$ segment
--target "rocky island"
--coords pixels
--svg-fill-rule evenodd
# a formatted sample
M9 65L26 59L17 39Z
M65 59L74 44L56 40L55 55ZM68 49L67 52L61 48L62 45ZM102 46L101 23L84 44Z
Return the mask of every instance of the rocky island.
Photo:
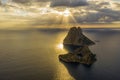
M96 57L96 55L91 52L89 48L90 45L94 45L95 43L86 37L83 33L81 28L80 27L76 28L78 27L72 27L69 31L63 42L64 47L68 52L67 54L59 55L59 59L65 62L71 62L80 63L88 65L90 65L96 61L95 55Z

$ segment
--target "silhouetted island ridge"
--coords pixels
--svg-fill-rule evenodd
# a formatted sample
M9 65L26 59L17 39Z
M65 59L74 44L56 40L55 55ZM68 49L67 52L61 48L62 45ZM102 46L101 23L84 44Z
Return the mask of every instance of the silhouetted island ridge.
M84 34L83 36L82 30L79 26L78 28L76 27L72 27L69 31L63 42L64 48L67 49L68 53L67 54L59 55L59 59L65 62L72 62L85 64L90 65L96 61L95 55L96 57L96 55L91 52L89 48L90 45L94 45L95 44L92 40L88 39Z

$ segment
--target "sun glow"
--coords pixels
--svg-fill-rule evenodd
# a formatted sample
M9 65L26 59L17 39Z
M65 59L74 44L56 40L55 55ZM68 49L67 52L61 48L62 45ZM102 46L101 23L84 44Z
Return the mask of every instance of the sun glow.
M63 49L63 44L61 43L57 45L58 50L59 49Z
M70 12L67 8L63 13L64 16L66 17L70 16Z
M65 24L66 26L66 28L68 28L70 23L73 22L71 23L77 24L77 22L72 13L70 8L66 8L65 10L61 11L54 10L53 13L55 13L57 16L58 21L59 20L61 24Z
M70 13L69 9L66 9L62 12L58 12L59 15L61 15L65 17L69 17L71 13Z

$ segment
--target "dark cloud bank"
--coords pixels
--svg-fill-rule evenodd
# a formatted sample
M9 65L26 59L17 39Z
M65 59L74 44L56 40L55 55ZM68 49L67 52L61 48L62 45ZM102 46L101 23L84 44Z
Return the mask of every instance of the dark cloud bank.
M79 6L83 6L88 5L88 2L85 0L53 0L51 3L51 7L61 6L74 7Z

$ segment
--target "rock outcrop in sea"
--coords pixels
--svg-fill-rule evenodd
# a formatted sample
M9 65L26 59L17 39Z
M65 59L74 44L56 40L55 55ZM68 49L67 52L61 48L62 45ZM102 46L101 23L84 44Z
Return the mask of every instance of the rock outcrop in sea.
M90 45L94 45L95 43L91 40L86 37L83 33L81 28L80 27L76 28L78 27L72 27L69 31L63 42L64 47L68 52L67 54L59 55L59 59L65 62L72 62L85 64L90 65L96 61L95 55L96 57L96 55L91 52L89 48Z

